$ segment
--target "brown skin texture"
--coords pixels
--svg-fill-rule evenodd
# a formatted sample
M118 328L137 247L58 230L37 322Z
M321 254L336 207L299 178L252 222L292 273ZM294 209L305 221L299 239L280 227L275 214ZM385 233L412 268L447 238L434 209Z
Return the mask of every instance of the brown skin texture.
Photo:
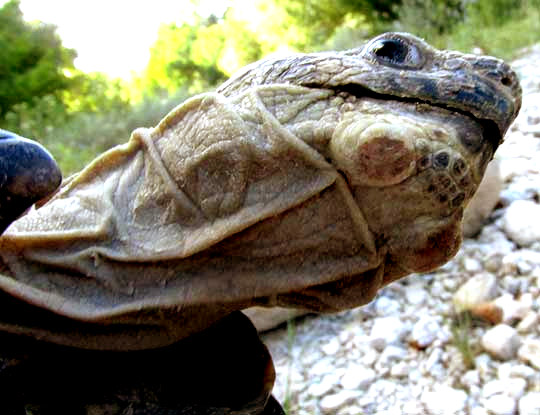
M177 107L154 128L136 130L127 144L113 149L99 157L65 185L47 204L16 221L0 239L0 290L20 303L21 314L0 309L0 330L35 337L54 343L90 349L133 350L166 346L207 328L233 311L255 305L302 307L315 311L336 311L368 303L380 287L411 272L431 270L449 260L459 248L462 209L474 192L500 140L519 110L521 97L516 75L500 60L437 50L408 34L384 34L355 50L304 55L255 63L218 88L217 92L196 96Z

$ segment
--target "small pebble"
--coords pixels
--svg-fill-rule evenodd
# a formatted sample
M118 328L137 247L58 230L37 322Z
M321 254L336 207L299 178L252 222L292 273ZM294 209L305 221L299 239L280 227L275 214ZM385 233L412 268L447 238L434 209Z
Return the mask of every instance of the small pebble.
M369 368L366 368L360 365L350 365L347 369L344 375L341 377L340 384L344 389L348 389L353 390L361 389L363 390L368 388L371 383L375 380L377 375L375 371Z
M532 333L538 326L540 319L538 313L534 311L529 311L523 318L516 327L516 328L519 333Z
M507 208L504 219L504 230L510 238L521 246L528 246L540 240L540 221L534 219L540 218L540 206L539 204L529 200L516 200Z
M477 260L473 258L468 258L468 257L464 259L463 264L465 271L469 272L470 273L476 273L481 271L482 267L481 263Z
M335 337L321 347L322 351L327 355L333 356L334 355L339 351L341 346L340 343L339 338Z
M533 392L529 392L525 395L519 400L519 415L536 415L540 414L540 392L536 391Z
M335 411L353 400L358 397L358 393L353 391L347 390L343 390L334 394L328 395L321 399L320 404L321 409L324 413L329 414L335 414Z
M492 414L497 415L514 415L516 410L517 404L515 399L503 394L499 394L489 397L485 402L485 406Z
M430 345L437 337L437 334L440 332L441 328L436 318L429 316L422 316L415 324L413 327L410 338L410 343L419 349L424 349Z
M429 391L424 393L421 398L427 409L434 414L452 414L461 411L465 408L467 400L467 395L465 391L445 386L441 386L434 391Z
M320 382L312 383L307 390L308 394L314 397L321 397L327 394L336 386L338 379L335 375L327 375L322 378Z
M408 326L401 318L394 316L386 317L375 318L370 335L370 343L376 350L382 351L387 344L399 343L405 337L409 330Z
M453 297L453 302L455 307L458 312L469 310L476 306L487 302L495 298L497 291L497 281L494 275L490 273L481 273L467 280L456 292Z
M540 371L540 340L536 339L526 339L523 343L519 349L517 354L518 354L519 359L531 365Z
M485 350L493 356L501 360L508 360L514 358L521 343L521 340L516 330L512 327L505 324L500 324L486 331L486 332L482 338L482 345Z

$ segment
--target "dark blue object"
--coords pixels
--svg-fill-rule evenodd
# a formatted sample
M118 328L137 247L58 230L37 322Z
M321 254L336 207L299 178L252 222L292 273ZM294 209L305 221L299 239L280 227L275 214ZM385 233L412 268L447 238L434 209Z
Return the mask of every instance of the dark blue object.
M60 169L50 153L41 145L31 140L18 136L13 133L0 129L0 234L4 231L10 224L27 210L34 203L53 193L58 187L62 180Z

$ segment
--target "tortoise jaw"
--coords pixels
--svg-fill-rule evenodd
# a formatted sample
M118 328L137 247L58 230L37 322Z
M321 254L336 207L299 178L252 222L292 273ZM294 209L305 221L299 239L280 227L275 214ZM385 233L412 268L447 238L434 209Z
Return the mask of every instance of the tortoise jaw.
M337 94L343 93L361 99L369 98L383 101L388 100L414 104L419 107L423 106L442 109L451 112L456 113L473 120L481 126L483 131L483 139L491 144L494 153L503 141L504 135L508 126L502 126L493 119L477 117L474 113L464 110L459 107L417 98L399 97L394 95L379 93L358 84L351 83L338 87L330 88ZM470 148L469 143L463 143L465 148ZM321 86L312 85L308 87L317 88Z

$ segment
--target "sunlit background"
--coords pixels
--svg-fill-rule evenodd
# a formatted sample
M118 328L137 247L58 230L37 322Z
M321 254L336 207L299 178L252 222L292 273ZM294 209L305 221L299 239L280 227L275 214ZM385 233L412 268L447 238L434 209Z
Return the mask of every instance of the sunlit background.
M508 59L512 58L521 47L537 42L540 38L540 0L175 0L8 0L0 0L0 127L40 141L55 155L65 174L77 171L99 153L128 139L131 131L137 127L155 125L168 111L191 95L213 89L242 66L268 55L355 47L373 35L389 30L408 31L425 38L435 46L466 51L478 51Z
M20 0L20 8L26 21L41 21L57 25L57 31L65 47L72 48L78 51L75 66L82 71L89 72L97 71L106 73L110 76L128 79L135 73L141 72L147 64L150 57L150 48L157 39L158 31L161 24L171 23L178 25L193 23L193 16L198 15L207 17L212 14L222 17L228 6L229 1L201 1L199 5L188 1L154 0L150 1L106 0L83 1L77 0ZM0 5L5 4L7 0L0 0Z

